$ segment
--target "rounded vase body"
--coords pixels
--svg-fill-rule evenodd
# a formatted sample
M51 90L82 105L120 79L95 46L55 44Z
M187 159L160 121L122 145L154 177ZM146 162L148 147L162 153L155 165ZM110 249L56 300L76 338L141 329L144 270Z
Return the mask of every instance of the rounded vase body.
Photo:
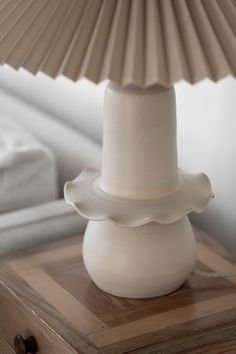
M172 292L181 286L188 277L193 268L195 262L196 252L195 239L187 215L178 221L170 224L160 224L155 222L151 222L141 226L133 228L125 227L120 227L109 221L90 221L85 234L83 244L83 257L86 269L94 282L100 289L113 295L129 298L147 298L159 296Z

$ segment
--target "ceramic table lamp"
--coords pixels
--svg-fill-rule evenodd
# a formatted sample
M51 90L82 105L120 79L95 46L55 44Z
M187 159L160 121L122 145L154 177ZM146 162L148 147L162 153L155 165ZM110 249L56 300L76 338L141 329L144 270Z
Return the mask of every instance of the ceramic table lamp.
M205 174L190 175L178 169L176 142L176 113L174 83L183 79L193 84L205 78L216 81L227 76L236 74L236 0L0 0L0 62L8 64L17 69L22 67L35 74L40 70L53 78L62 74L75 81L84 76L97 83L105 79L110 79L105 96L103 159L101 172L88 167L75 181L66 183L65 198L78 212L89 220L83 243L83 259L88 272L98 287L111 294L123 297L144 298L159 296L174 291L187 279L194 266L195 258L195 239L187 216L191 211L202 212L213 195L210 183Z

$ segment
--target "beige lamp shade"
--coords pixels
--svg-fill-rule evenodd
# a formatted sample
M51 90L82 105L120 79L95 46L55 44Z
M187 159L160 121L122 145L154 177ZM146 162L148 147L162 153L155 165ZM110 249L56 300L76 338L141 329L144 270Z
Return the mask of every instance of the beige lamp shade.
M146 87L156 84L168 86L182 79L194 83L205 78L209 78L216 81L228 75L236 75L236 0L231 0L0 0L0 64L6 63L17 69L22 67L34 74L41 71L52 77L62 74L75 81L84 76L97 83L107 78L120 85L136 84L141 87Z

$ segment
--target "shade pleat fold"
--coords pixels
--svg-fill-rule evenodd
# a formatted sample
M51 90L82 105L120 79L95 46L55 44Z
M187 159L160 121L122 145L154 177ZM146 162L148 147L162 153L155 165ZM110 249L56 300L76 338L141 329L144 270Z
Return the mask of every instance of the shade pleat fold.
M48 0L0 0L0 63L9 65L16 69L23 67L30 72L35 74L40 71L54 78L62 74L75 81L85 76L96 83L108 79L122 86L133 84L142 87L147 87L157 84L169 86L180 80L185 80L193 84L206 78L216 81L228 75L236 76L236 0L230 0Z
M150 0L147 4L146 10L145 25L146 26L145 31L145 83L144 81L145 86L150 86L154 84L159 80L161 84L162 83L167 82L167 75L165 67L166 55L163 40L162 27L159 4L156 0Z
M35 9L32 9L31 19L28 24L25 28L25 30L21 36L17 37L15 41L15 45L6 55L5 60L8 64L17 69L24 65L25 60L29 55L32 49L35 45L39 37L42 30L47 24L51 17L56 4L56 0L51 0L50 2L43 0L45 1L40 0L38 4L41 2L41 5L36 12Z

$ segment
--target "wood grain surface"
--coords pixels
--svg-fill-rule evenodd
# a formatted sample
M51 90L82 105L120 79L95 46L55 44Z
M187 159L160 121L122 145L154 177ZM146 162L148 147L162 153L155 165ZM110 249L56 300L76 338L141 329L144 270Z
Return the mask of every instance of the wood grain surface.
M14 354L14 350L12 348L4 339L0 337L0 353L3 354Z
M78 353L102 353L106 354L125 353L148 354L195 353L236 353L236 277L226 278L209 278L191 274L187 282L179 289L173 293L159 298L144 300L118 298L105 293L99 290L90 279L83 265L81 250L82 236L69 239L22 251L9 256L2 260L0 268L0 313L1 317L0 330L4 335L0 342L0 354L6 354L2 351L1 346L11 345L11 340L9 334L13 335L13 331L22 330L21 326L13 326L1 318L12 316L14 322L14 312L9 310L7 315L1 308L4 301L7 309L14 302L15 313L27 313L27 321L25 333L29 332L36 336L41 345L40 354L48 353L43 349L50 344L58 348L64 348L56 352L69 354ZM198 259L196 263L196 269L208 271L236 272L235 255L229 253L205 234L199 231L195 231L198 242ZM43 332L48 331L43 339ZM43 344L47 339L47 344Z

